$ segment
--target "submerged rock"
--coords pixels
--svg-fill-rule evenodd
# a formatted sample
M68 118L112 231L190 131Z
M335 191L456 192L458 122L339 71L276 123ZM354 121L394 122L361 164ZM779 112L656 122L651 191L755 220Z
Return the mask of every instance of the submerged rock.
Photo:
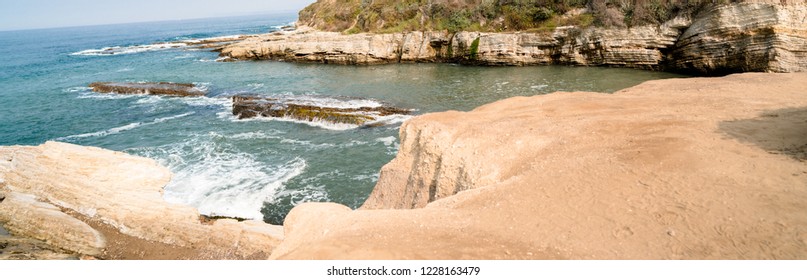
M259 117L265 117L286 118L309 122L320 121L339 124L366 125L372 125L381 117L395 115L407 115L411 113L411 110L387 106L364 106L342 107L333 106L325 104L316 104L310 100L274 98L250 96L233 96L233 115L236 115L240 119Z
M186 83L159 82L139 83L116 82L96 82L89 85L93 90L94 92L105 93L132 94L170 95L175 96L202 96L206 94L203 90L196 88L194 84Z

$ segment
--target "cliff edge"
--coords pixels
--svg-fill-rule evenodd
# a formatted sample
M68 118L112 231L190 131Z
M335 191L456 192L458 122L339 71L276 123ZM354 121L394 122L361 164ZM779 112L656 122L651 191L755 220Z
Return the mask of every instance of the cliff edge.
M308 9L301 12L300 26L297 31L265 34L223 47L220 51L222 56L240 60L257 60L268 59L286 61L344 64L371 64L413 62L449 62L478 65L544 65L551 64L623 67L682 72L699 75L719 75L741 72L801 72L807 70L807 1L793 1L783 4L778 1L743 1L726 4L703 4L696 9L638 22L629 26L622 24L593 24L579 21L580 16L599 12L592 6L588 8L564 9L565 14L551 16L558 19L552 25L524 30L499 29L474 31L465 29L432 29L424 28L381 33L326 32L319 29L327 26L325 16ZM360 14L355 21L353 25L361 23Z
M652 81L611 94L576 92L512 98L489 104L468 112L447 112L422 115L406 122L400 130L402 144L397 157L384 167L373 193L360 210L352 211L343 206L328 204L304 204L292 210L285 222L286 239L273 253L272 258L309 259L348 258L467 259L807 259L807 91L807 74L748 74L714 78L673 79Z

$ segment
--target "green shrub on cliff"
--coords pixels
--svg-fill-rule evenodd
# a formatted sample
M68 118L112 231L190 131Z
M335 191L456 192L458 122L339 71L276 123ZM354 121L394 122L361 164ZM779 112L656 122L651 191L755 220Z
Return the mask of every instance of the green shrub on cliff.
M453 32L465 30L478 31L495 31L544 30L564 25L620 27L662 23L679 15L693 14L707 6L738 1L734 0L396 0L319 0L301 11L299 15L299 23L323 30L349 33L370 32L390 33L418 30L446 30Z
M480 38L478 36L472 43L470 47L470 54L469 59L472 60L477 60L478 58L478 51L480 42Z

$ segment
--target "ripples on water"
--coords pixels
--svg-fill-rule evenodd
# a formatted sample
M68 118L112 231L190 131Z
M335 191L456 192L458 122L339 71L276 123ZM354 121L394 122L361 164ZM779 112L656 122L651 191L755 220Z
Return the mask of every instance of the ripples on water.
M165 190L166 201L194 205L204 214L241 217L279 223L292 206L309 201L331 201L358 208L377 182L379 168L394 157L399 145L397 137L399 122L393 125L373 128L332 127L269 119L237 121L230 112L232 94L251 94L341 102L343 97L356 97L369 103L379 101L400 107L417 109L416 114L448 110L469 110L480 105L512 96L527 96L560 91L598 91L611 92L652 79L676 77L672 74L621 69L562 67L470 67L447 64L415 64L360 67L269 62L217 63L215 53L167 47L155 43L269 31L295 19L293 14L249 17L26 31L0 32L0 121L0 145L38 145L49 139L100 147L152 158L169 168L175 175ZM190 82L209 91L206 97L183 98L136 95L110 95L93 93L85 86L95 81L157 81ZM104 50L112 47L121 53L105 56Z

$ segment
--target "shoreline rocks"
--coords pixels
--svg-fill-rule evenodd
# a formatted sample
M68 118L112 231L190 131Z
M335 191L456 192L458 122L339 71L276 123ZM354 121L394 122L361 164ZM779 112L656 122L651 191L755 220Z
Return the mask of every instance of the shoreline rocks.
M260 117L268 117L289 119L311 123L316 122L322 122L330 124L343 124L361 126L377 126L385 124L383 118L398 115L402 116L411 114L413 110L388 106L376 101L355 98L326 96L321 98L311 97L268 97L237 95L232 97L232 114L241 119ZM127 83L123 82L96 82L89 85L94 92L122 94L144 94L189 97L205 96L206 92L189 83L157 82Z
M160 82L139 83L117 82L95 82L88 85L90 86L94 92L103 93L132 94L163 95L189 97L205 96L205 91L197 88L194 84L186 83Z
M287 118L297 120L310 122L321 121L336 124L347 124L360 126L372 123L378 121L379 117L394 115L407 115L411 113L411 110L385 106L360 106L342 107L325 104L316 104L316 101L308 100L283 99L279 98L250 96L233 96L233 106L232 113L240 119L259 117L264 117Z
M119 258L119 255L107 255L111 252L143 251L143 255L122 255L126 258L143 258L151 249L184 250L182 254L150 255L154 258L227 259L240 259L267 256L283 238L281 227L250 220L241 222L230 219L220 219L202 224L198 211L192 207L167 203L162 197L163 188L172 177L169 171L152 160L101 149L56 142L47 142L39 146L22 146L0 147L0 190L7 196L0 204L0 219L8 231L39 239L60 248L102 258Z
M799 3L785 5L768 3L735 3L716 7L693 18L679 17L657 26L642 26L627 28L591 28L581 29L574 26L561 26L550 32L531 32L499 33L423 31L388 34L355 34L349 35L333 32L319 32L303 26L292 32L259 35L221 48L219 53L228 60L267 60L359 65L415 62L455 62L477 65L499 65L516 66L553 64L620 67L683 72L701 75L716 75L737 72L757 71L766 72L798 72L807 70L807 28L802 21L807 12L807 5Z

